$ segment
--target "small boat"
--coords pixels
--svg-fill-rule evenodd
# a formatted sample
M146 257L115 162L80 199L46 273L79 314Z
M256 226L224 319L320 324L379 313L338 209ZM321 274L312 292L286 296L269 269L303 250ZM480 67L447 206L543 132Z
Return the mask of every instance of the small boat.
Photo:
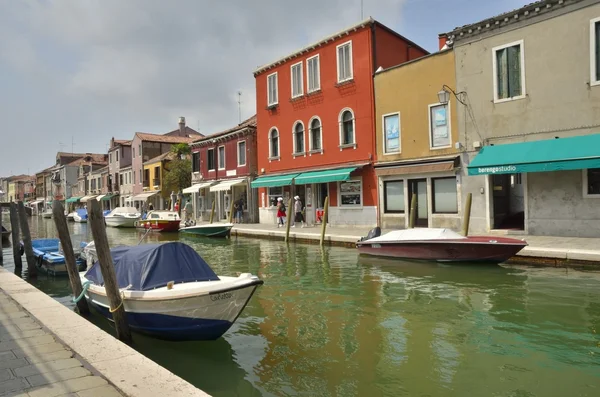
M9 241L10 235L11 235L11 231L6 229L3 225L1 228L1 240L4 241Z
M491 236L464 236L449 229L441 228L421 228L397 230L381 235L381 229L377 227L369 232L367 236L356 243L360 254L411 260L422 260L442 262L456 262L501 263L506 261L515 255L527 245L526 241L510 238Z
M50 207L42 212L42 217L48 219L52 218L52 210Z
M141 214L136 208L132 207L117 207L105 216L105 222L107 226L116 227L135 227L135 222L141 218Z
M206 223L208 224L192 225L187 225L184 227L179 229L180 232L191 234L199 235L209 237L225 237L229 236L234 224L230 223Z
M74 214L73 215L73 219L75 222L82 223L86 223L88 219L88 214L87 209L76 209Z
M120 289L127 321L132 330L162 339L171 340L215 340L222 336L232 325L241 313L251 298L257 287L264 283L259 278L248 273L243 273L237 277L217 276L207 263L188 245L178 242L170 242L162 244L149 244L130 247L119 247L111 249L118 287ZM97 262L85 273L79 273L84 286L85 296L91 306L106 318L112 320L109 301L105 289L99 262Z
M34 255L36 258L36 267L42 271L54 276L68 276L64 255L60 247L60 240L55 238L48 238L44 239L36 239L32 240L32 246ZM86 268L86 263L79 257L79 253L77 250L75 254L78 271L84 271ZM20 252L22 256L24 252L24 246L22 241L20 244ZM75 251L75 243L73 246Z
M147 213L146 219L135 222L135 226L139 228L150 229L163 232L177 232L180 227L181 219L176 211L157 210L153 210Z
M74 216L76 215L76 211L75 211L68 213L66 216L67 221L74 221Z

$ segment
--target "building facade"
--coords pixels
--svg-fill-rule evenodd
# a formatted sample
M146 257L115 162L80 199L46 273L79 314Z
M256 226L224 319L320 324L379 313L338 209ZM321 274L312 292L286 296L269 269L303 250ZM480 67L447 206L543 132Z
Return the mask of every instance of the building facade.
M124 201L121 195L122 193L120 187L123 182L123 177L120 170L123 168L130 167L132 162L131 151L131 140L115 140L113 136L111 140L108 155L108 171L107 190L112 196L110 197L108 205L112 208L124 205Z
M376 73L374 79L375 91L377 162L374 167L378 178L380 225L384 228L405 228L409 226L409 214L412 196L416 195L416 226L460 229L461 213L460 181L456 174L460 160L456 145L458 134L456 111L458 105L454 96L446 103L441 103L437 93L444 87L455 87L454 54L452 50L445 50Z
M214 201L216 219L221 220L228 219L232 201L241 202L243 209L243 222L256 223L259 217L256 191L250 188L251 181L257 176L257 160L256 115L233 128L207 136L190 144L192 155L192 186L184 190L183 194L190 194L194 209L194 216L197 221L209 220Z
M445 35L454 49L457 91L465 91L468 105L458 110L458 123L463 129L460 135L464 167L461 174L463 195L473 193L471 230L485 232L489 230L538 235L593 237L600 235L600 143L600 114L597 110L600 102L600 5L597 1L579 0L564 1L544 0L487 20L459 28Z
M166 209L165 196L169 196L171 192L165 192L163 188L163 178L168 169L168 163L175 158L176 154L170 151L143 163L143 183L144 193L136 196L136 201L140 201L140 203L136 205L141 208L152 203L154 209ZM143 199L137 200L141 195Z
M134 183L133 178L134 173L133 173L131 164L121 167L119 170L119 180L118 184L119 198L119 205L123 207L128 206L132 206L133 204L132 200L133 188Z
M368 19L350 28L335 34L255 71L257 103L257 146L259 177L251 185L259 190L260 223L276 224L276 199L281 196L287 205L289 197L300 196L305 208L305 218L309 224L320 222L325 199L329 197L329 223L341 225L375 225L377 221L377 179L373 165L376 160L374 95L373 76L377 69L390 67L426 55L427 51L374 20Z

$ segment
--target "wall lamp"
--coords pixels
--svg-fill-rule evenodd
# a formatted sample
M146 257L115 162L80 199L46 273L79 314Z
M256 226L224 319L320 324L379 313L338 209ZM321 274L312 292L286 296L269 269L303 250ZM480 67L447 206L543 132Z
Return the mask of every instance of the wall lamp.
M450 98L450 93L452 93L460 103L466 106L468 106L465 102L464 97L468 94L464 91L458 93L448 86L444 84L441 91L438 92L438 99L441 104L446 104L449 102Z

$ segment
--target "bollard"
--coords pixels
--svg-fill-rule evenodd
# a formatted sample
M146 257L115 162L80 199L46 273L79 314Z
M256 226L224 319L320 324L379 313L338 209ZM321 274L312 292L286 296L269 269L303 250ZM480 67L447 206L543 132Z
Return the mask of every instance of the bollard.
M416 219L417 213L416 214L417 200L417 195L413 194L411 201L410 211L409 224L409 228L414 228L415 226Z
M212 207L211 212L210 219L209 223L212 224L213 222L214 215L215 211L215 200L213 200L212 203Z
M10 203L10 218L12 231L11 235L12 237L12 241L13 255L15 268L22 268L22 260L19 248L19 233L20 229L16 205L15 203Z
M465 205L464 214L463 213L464 218L463 220L462 235L467 237L469 228L471 211L472 197L472 193L468 193Z
M286 213L287 217L286 227L285 242L289 242L289 237L291 222L292 220L290 214L293 214L293 211L291 209L292 204L292 200L291 197L288 201L288 205L286 209Z
M99 204L97 200L93 199L88 202L89 222L94 240L102 275L104 280L106 293L109 300L110 307L117 334L117 338L126 343L130 343L132 339L130 330L126 320L126 316L117 282L112 258L104 224L104 218Z
M77 266L69 231L68 229L66 216L64 214L64 208L61 202L57 200L54 200L52 206L53 218L59 237L62 247L69 278L74 297L79 297L83 289ZM89 308L86 299L81 299L76 303L80 314L85 315L89 313Z
M35 256L33 252L30 231L28 223L28 217L26 213L24 205L22 201L18 201L17 206L19 219L20 223L21 233L23 237L23 244L27 262L28 268L28 277L33 278L37 277L37 273L36 260Z
M329 200L328 195L325 199L324 206L324 211L322 219L322 228L320 241L320 245L323 246L324 244L326 229L326 227L328 219L328 214Z

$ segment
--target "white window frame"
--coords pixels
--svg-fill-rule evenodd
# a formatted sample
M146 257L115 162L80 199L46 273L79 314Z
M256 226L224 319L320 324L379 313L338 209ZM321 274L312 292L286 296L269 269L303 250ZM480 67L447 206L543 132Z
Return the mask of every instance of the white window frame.
M338 207L346 209L353 209L351 208L359 209L363 208L364 198L363 184L362 177L351 177L348 181L341 181L337 183L338 201ZM355 181L360 181L360 204L342 204L342 197L343 193L341 191L341 184L345 182L352 182Z
M351 40L336 46L336 64L337 82L342 83L353 79L353 57L352 44L352 40ZM350 65L349 69L350 71L349 76L344 79L340 79L340 70L339 65L340 67L339 49L347 45L349 46L349 57Z
M209 166L209 161L208 159L210 158L209 153L210 152L212 151L213 162L215 159L215 149L213 148L208 148L206 152L207 158L207 171L210 172L214 172L217 168L218 164L216 163L214 163L214 168L208 168Z
M494 103L501 103L516 100L522 99L526 97L525 65L525 57L524 40L523 39L516 41L492 48L492 63L493 77L492 75L493 83L493 93ZM521 95L518 96L500 99L498 97L497 67L497 61L496 52L503 49L515 46L520 45L520 56L521 86L522 90Z
M267 208L272 207L271 204L271 197L275 197L275 202L277 201L277 197L282 197L283 199L284 191L283 186L276 186L272 187L267 187L266 195L267 197ZM271 190L272 189L280 189L281 193L276 194L272 195L270 194ZM286 214L288 213L288 209L286 207ZM287 205L287 202L283 204Z
M310 93L318 91L321 89L320 72L320 55L318 54L313 56L306 59L306 71L307 89L307 93ZM317 82L316 87L315 87L311 90L309 85L310 83L310 76L309 71L310 73L309 61L313 61L311 60L316 60L317 64L317 74L316 78Z
M220 170L225 170L226 168L226 156L225 151L226 153L225 146L223 145L221 145L217 147L217 169ZM223 149L223 156L221 156L220 151L222 147ZM223 167L220 166L221 161L221 157L223 160Z
M596 23L600 23L600 17L590 20L590 86L595 86L600 85L600 80L596 80L596 67L599 65L596 65L595 47L596 47L595 28Z
M356 137L356 117L355 113L351 108L347 107L348 108L343 108L340 112L338 116L339 136L339 146L341 152L343 149L353 147L355 150L357 146ZM352 115L353 131L353 143L347 144L343 144L343 122L342 117L345 111L350 111Z
M193 174L198 174L200 173L201 165L200 159L201 155L199 151L197 152L193 152L191 153L192 169ZM198 171L193 171L194 169L194 154L197 154L197 163Z
M241 140L237 142L237 166L240 167L245 166L247 162L246 159L247 155L246 150L247 152L246 141L247 140ZM241 144L244 144L244 164L240 163L240 148Z
M269 147L269 161L276 160L280 160L281 152L281 136L279 131L277 127L273 127L269 129L268 137ZM274 156L272 152L272 132L276 130L278 139L277 144L277 152L278 150L277 156Z
M383 155L397 155L402 153L402 143L401 141L402 135L401 131L402 127L401 115L400 112L391 112L393 113L382 114L382 125L383 147ZM393 151L387 152L387 144L386 129L385 121L386 117L395 116L393 115L398 115L399 124L398 129L399 127L399 145L397 151Z
M267 75L267 105L270 106L274 106L278 104L278 72L274 72L274 73ZM275 76L275 94L276 98L273 102L271 96L270 81L272 76Z
M293 123L292 133L293 145L293 153L292 153L294 157L305 156L306 156L306 129L303 122L300 120L298 120ZM299 123L302 127L303 131L302 139L303 143L303 149L301 152L297 150L296 143L296 127Z
M430 150L436 150L447 149L452 147L452 141L451 118L451 109L450 100L446 104L440 103L436 103L428 105L429 132ZM441 146L433 147L433 134L431 112L432 108L442 105L444 105L447 107L446 112L447 123L448 133L448 137L449 141L447 146Z
M323 153L323 125L322 121L319 116L314 116L309 120L308 127L308 134L309 148L309 152L311 155L315 153ZM312 134L312 124L314 120L318 120L320 124L320 141L321 145L320 149L314 149L313 147Z
M291 93L291 97L292 99L301 97L304 95L304 91L303 62L299 62L290 66L290 73ZM295 66L300 68L300 72L299 76L300 78L299 87L299 91L295 96L294 93L294 70Z
M582 184L583 198L600 199L600 194L589 194L587 189L588 181L588 169L583 169L582 172L582 179L583 183Z

